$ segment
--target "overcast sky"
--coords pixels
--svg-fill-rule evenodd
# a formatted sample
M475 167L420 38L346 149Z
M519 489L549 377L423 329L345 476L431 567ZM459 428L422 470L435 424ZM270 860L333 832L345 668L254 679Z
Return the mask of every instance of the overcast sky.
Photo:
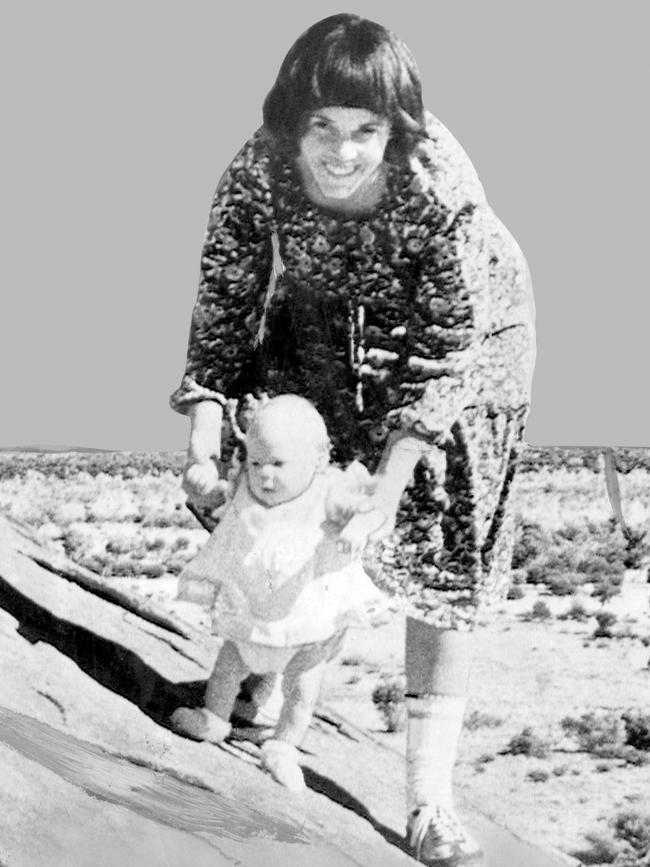
M2 72L2 309L0 319L0 446L39 444L142 450L183 449L188 422L168 409L168 398L182 374L191 309L196 292L201 243L213 189L231 158L261 121L261 104L291 43L311 22L342 9L339 3L219 3L215 0L10 0L3 5L0 52ZM523 247L533 273L538 313L538 359L528 437L535 444L650 445L646 390L650 358L647 258L649 221L648 4L641 0L493 0L421 3L360 0L349 9L389 25L410 45L422 72L426 105L452 130L474 160L492 205Z

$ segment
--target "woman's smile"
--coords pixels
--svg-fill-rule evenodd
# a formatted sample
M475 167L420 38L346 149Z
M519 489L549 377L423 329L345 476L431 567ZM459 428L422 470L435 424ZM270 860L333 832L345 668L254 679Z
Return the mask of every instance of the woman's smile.
M383 165L385 151L390 135L390 125L387 119L366 109L331 106L314 111L309 117L306 130L301 140L298 160L308 191L315 192L320 199L346 199L360 193L377 178Z

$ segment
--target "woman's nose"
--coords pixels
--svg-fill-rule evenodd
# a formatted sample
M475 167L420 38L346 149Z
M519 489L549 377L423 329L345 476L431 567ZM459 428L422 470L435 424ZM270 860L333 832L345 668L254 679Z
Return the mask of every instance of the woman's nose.
M347 136L340 136L336 142L335 147L338 158L342 160L348 160L353 159L356 155L356 146L353 140Z

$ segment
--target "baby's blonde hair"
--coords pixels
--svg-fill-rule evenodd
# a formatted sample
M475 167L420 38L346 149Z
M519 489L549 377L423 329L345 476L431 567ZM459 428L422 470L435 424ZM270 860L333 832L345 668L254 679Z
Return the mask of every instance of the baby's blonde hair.
M305 440L314 446L318 457L326 460L329 458L330 442L326 426L321 415L310 401L297 395L291 394L284 394L270 399L259 406L253 415L246 434L246 438L257 436L261 433L264 424L272 424L277 421L283 424L290 423L293 433L304 434Z

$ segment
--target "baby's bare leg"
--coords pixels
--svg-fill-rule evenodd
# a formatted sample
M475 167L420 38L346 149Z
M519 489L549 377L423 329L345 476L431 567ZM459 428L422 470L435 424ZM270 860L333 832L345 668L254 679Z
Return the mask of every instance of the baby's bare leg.
M340 645L342 636L335 636L329 641L301 648L292 658L284 672L283 683L284 702L273 738L265 742L262 748L262 765L276 781L297 793L305 788L303 773L299 765L297 748L307 733L320 692L328 661Z
M241 657L234 642L226 640L222 646L207 685L204 704L205 708L213 714L228 722L236 699L239 692L241 682L250 672Z
M180 707L170 716L170 724L175 731L197 740L221 743L230 733L229 719L239 689L240 681L249 673L234 643L226 641L222 646L207 685L204 706L200 708Z
M306 734L320 693L327 663L327 655L316 653L310 647L297 652L288 665L284 673L283 684L284 701L274 736L276 740L291 744L296 747L300 745Z

